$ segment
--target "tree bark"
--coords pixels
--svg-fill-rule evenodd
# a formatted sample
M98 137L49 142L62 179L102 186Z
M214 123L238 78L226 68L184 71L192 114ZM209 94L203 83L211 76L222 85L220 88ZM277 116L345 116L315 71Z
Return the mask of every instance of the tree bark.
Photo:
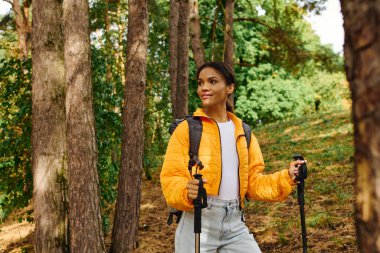
M179 9L179 5L178 0L170 0L170 14L169 29L170 27L169 34L169 41L170 61L170 65L169 69L170 77L171 97L172 107L172 112L174 119L176 114L175 112L177 107L176 99L177 87L177 73L178 65L177 61L178 59L177 53L178 39L178 29Z
M33 24L32 57L33 70L32 83L32 154L33 182L34 186L33 195L35 231L34 235L35 253L62 253L67 252L68 243L66 235L67 225L66 168L67 170L66 151L65 89L64 74L63 38L61 18L61 5L59 1L47 0L33 0Z
M16 31L17 29L19 47L20 53L21 58L27 58L28 56L30 40L31 36L30 31L31 33L31 26L29 20L29 10L31 1L27 0L23 1L23 6L21 7L19 0L14 0L12 5L12 9L14 10L15 15Z
M66 102L67 138L68 177L69 185L68 189L69 201L70 253L96 252L105 252L101 224L99 180L97 170L97 151L95 131L95 123L93 107L93 95L91 81L91 71L90 48L89 25L88 15L89 11L89 6L87 0L63 0L63 16L65 40L64 49L64 53L66 72L66 83L67 87Z
M173 109L175 118L182 118L188 114L188 88L189 66L189 55L188 57L189 49L189 15L190 13L189 0L179 0L179 17L178 21L177 56L177 76L176 99L176 105L175 110Z
M360 252L380 252L380 139L380 60L380 36L379 32L380 0L372 1L366 0L364 1L354 0L352 1L341 1L344 19L345 39L344 51L345 57L346 75L349 82L352 93L352 104L354 128L355 150L355 156L356 199L355 214L357 236L357 240Z
M188 114L188 75L189 77L188 71L189 61L188 57L189 49L189 19L190 11L189 0L171 0L170 5L170 71L171 92L172 108L173 118L182 118Z
M233 70L233 59L234 51L233 30L233 24L234 4L234 0L226 0L225 7L225 22L224 43L224 62L230 66ZM228 99L231 105L233 106L234 104L234 99L233 95L234 94L230 95Z
M201 38L201 29L199 16L198 5L198 0L190 0L190 24L189 22L190 32L191 44L195 63L197 68L199 68L204 62L204 49L203 44Z
M114 224L112 235L111 252L116 253L130 252L138 247L138 231L141 191L141 182L144 140L143 122L144 116L145 98L146 76L147 47L148 37L148 13L147 6L148 0L129 0L128 5L129 10L128 23L127 48L126 79L123 110L122 117L123 124L122 145L122 154L121 167L118 184L118 195L115 213Z

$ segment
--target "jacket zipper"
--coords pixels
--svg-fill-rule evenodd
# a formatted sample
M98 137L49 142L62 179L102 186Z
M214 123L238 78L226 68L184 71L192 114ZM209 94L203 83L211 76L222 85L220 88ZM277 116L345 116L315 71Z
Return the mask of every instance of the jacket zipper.
M222 178L222 169L223 165L222 158L222 146L221 139L220 130L218 125L216 121L217 120L215 120L211 118L208 118L214 121L217 127L219 136L220 150L220 162L221 166L220 167L220 173L221 173L218 189L218 196L220 193L220 189Z

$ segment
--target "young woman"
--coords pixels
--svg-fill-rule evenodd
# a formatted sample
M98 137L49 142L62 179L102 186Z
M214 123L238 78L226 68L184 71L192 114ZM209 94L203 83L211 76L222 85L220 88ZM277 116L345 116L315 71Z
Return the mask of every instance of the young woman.
M210 62L202 65L197 72L198 87L197 92L203 107L198 109L192 114L201 118L203 127L198 156L204 167L200 172L203 176L204 186L207 192L208 200L208 206L202 210L202 231L200 237L201 252L229 252L250 253L261 252L255 240L242 220L242 211L244 198L267 201L282 201L291 193L298 170L298 166L306 161L297 161L291 162L289 168L270 175L263 175L264 163L257 139L252 134L250 146L247 145L241 120L232 113L231 107L228 103L228 97L233 94L236 82L232 69L223 62ZM168 146L161 173L161 185L168 205L184 212L178 225L175 238L175 253L187 253L194 252L194 229L193 200L197 197L199 181L192 178L187 167L189 159L189 127L187 122L183 121L175 130L170 139Z

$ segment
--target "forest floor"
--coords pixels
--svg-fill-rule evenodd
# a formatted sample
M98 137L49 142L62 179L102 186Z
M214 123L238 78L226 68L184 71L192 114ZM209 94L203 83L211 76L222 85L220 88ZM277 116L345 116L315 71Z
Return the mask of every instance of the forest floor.
M303 154L308 161L309 176L306 180L305 195L305 207L308 243L308 251L317 253L328 252L358 252L356 246L354 222L354 206L353 131L349 112L339 112L327 114L320 114L303 118L266 125L253 130L260 143L265 160L267 174L287 167L294 153ZM296 191L285 201L280 203L248 202L245 211L246 223L263 252L302 252L300 217ZM149 181L144 178L141 204L138 253L160 253L173 252L175 224L170 226L166 225L167 215L167 207L161 191L158 170ZM0 253L33 252L33 224L25 222L20 223L11 217L4 223L0 225ZM106 246L110 245L111 234L107 233L105 237Z

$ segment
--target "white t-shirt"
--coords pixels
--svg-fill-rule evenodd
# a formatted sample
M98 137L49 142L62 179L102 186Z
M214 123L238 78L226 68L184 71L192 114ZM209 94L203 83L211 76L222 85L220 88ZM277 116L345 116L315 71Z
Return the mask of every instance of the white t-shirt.
M235 131L235 127L233 122L230 120L227 122L221 123L217 123L219 128L221 140L222 170L222 175L219 196L214 197L224 200L239 199L239 186L238 167L239 163L238 158L236 146Z

